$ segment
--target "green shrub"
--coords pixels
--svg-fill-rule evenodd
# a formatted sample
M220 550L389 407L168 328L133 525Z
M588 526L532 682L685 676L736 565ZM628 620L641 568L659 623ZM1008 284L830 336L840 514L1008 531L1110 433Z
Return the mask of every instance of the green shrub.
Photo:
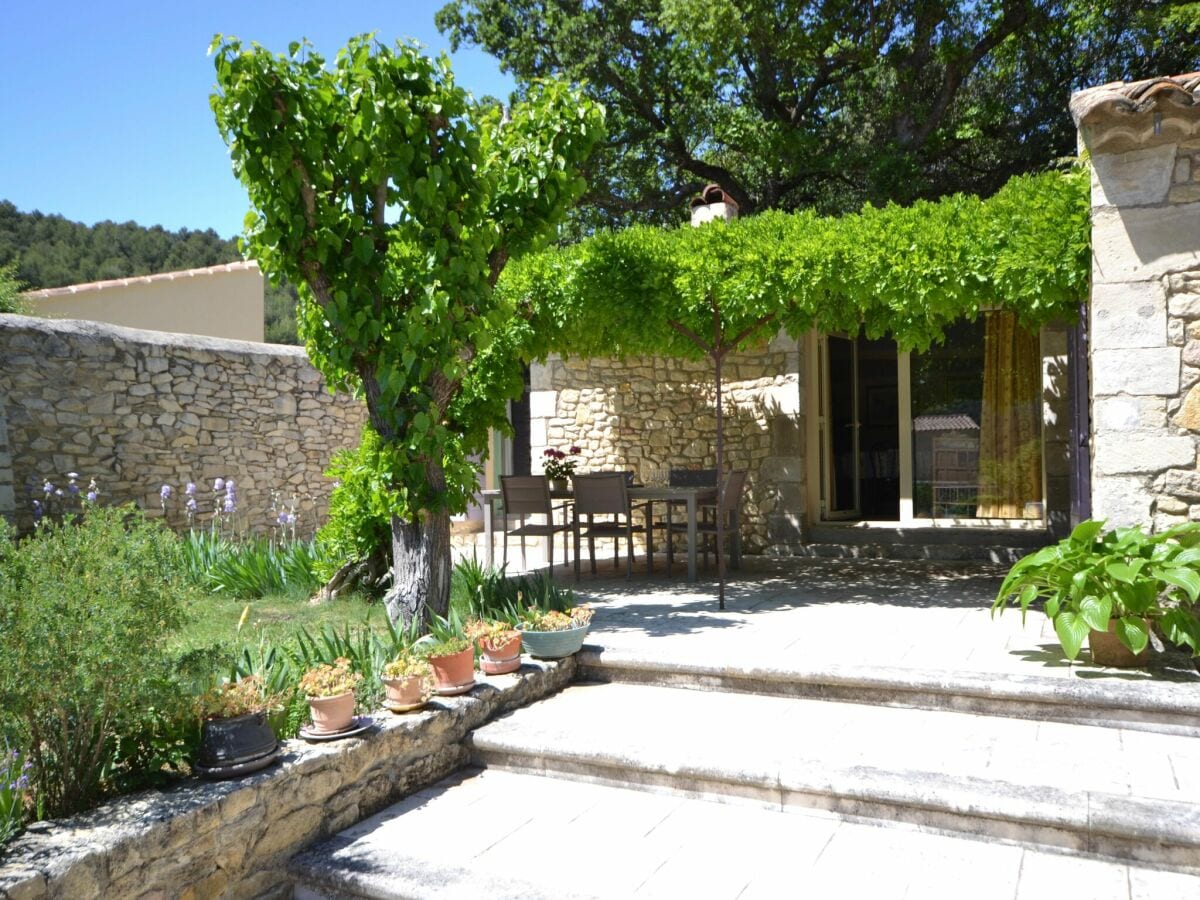
M135 787L167 776L184 763L191 749L191 699L163 645L184 620L190 600L182 580L179 541L166 529L147 521L133 508L93 508L76 524L46 524L21 544L0 546L0 731L29 747L38 795L48 816L68 815L88 807L104 793Z
M369 426L364 426L359 447L352 450L343 450L335 454L325 475L337 483L330 496L328 520L318 533L319 554L315 566L315 573L321 582L329 582L346 563L362 563L373 577L360 581L359 587L376 594L381 593L380 575L387 570L390 553L392 512L403 508L399 493L391 489L380 438Z

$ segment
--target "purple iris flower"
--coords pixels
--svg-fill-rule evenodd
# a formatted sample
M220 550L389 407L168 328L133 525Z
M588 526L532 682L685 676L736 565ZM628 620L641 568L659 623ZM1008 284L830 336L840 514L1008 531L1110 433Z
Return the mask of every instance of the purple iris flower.
M86 494L87 501L91 503L95 503L99 494L96 491L92 490Z
M213 491L220 491L224 489L225 485L225 480L222 478L216 478L213 485Z
M197 489L195 484L189 481L186 485L185 490L185 494L189 496L194 496Z
M186 503L186 509L190 512L195 512L197 509L197 500L193 497L189 497Z
M170 498L172 494L172 490L171 486L167 484L163 484L160 491L160 498L164 501Z

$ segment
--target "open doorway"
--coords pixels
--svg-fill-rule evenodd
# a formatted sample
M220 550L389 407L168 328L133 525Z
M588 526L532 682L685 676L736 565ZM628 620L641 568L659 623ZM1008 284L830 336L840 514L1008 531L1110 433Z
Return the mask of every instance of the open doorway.
M888 339L871 340L861 334L853 337L833 334L825 336L822 349L823 438L825 518L835 519L899 520L900 508L898 355L895 343Z

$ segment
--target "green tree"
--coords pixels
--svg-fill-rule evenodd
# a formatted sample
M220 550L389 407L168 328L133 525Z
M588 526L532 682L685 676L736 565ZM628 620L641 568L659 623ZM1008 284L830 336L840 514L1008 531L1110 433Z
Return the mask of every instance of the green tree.
M1050 159L1074 154L1076 135L1065 105L1070 90L1107 82L1200 69L1200 4L1167 0L876 0L452 0L438 13L437 23L454 45L480 45L522 82L555 74L582 83L609 111L609 139L589 164L589 192L575 218L579 229L635 222L678 222L687 200L706 182L716 181L738 201L743 215L769 208L846 212L864 204L940 197L955 192L990 195L1014 174L1039 170Z
M0 313L11 313L23 311L20 296L22 289L22 283L17 279L15 264L0 265Z
M497 296L492 289L509 259L544 244L586 185L577 170L603 134L603 109L560 81L537 82L508 113L492 104L482 108L454 83L447 57L430 59L409 43L386 47L360 35L339 52L331 66L307 44L293 43L285 56L219 36L213 43L218 89L211 99L217 122L231 149L234 169L248 189L252 212L246 240L265 271L302 286L299 322L311 358L336 388L361 392L380 443L379 459L386 475L378 489L391 496L393 584L385 598L391 618L407 620L448 609L450 578L449 514L464 509L477 477L468 455L486 451L487 428L504 423L507 396L520 390L516 352L534 335L521 324L533 311Z

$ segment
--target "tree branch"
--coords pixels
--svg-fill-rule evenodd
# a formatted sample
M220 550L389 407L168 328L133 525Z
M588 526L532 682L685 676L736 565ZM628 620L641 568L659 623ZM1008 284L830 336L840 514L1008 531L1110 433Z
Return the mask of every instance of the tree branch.
M693 331L675 320L668 320L668 326L686 338L705 353L709 355L714 349L708 344L698 335Z
M724 352L735 351L740 343L760 328L774 320L776 316L774 312L762 316L749 326L741 331L731 340L724 344Z

